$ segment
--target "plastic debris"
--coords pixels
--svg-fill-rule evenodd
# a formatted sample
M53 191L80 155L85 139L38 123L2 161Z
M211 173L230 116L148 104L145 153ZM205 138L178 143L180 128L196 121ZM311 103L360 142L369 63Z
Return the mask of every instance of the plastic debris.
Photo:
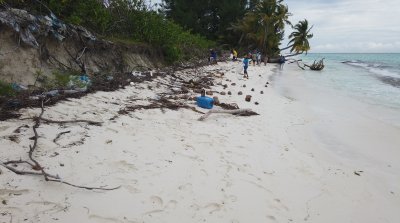
M132 71L132 75L135 77L142 77L142 75L143 77L142 72L138 71Z
M82 76L70 76L70 80L68 84L68 86L69 88L81 91L86 91L88 86L92 85L91 84L91 81L89 77L85 74L80 75Z
M19 34L19 36L22 42L35 48L39 48L39 44L36 38L39 36L48 36L50 35L60 41L64 40L68 34L73 33L94 41L96 40L96 37L83 27L79 26L71 25L67 25L60 20L52 13L47 16L35 16L31 14L24 10L12 8L8 8L4 9L0 8L0 24L5 24Z
M18 91L28 90L28 89L27 87L20 84L14 83L12 83L11 86L13 90Z
M59 90L51 90L53 91L46 92L45 95L50 97L54 97L58 95L59 94Z

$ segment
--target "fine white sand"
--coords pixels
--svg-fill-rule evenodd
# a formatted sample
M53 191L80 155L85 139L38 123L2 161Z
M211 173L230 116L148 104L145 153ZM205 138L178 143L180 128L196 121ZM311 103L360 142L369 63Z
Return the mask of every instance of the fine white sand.
M118 115L118 111L128 105L146 104L148 99L158 98L157 93L169 92L170 88L156 83L165 82L168 78L159 78L152 82L137 84L115 92L100 92L77 99L67 100L47 109L43 116L54 120L86 119L105 122L102 126L89 126L85 124L42 124L38 130L40 137L35 156L48 172L62 176L66 181L87 186L122 186L115 191L90 191L52 182L46 182L43 178L35 176L19 176L0 166L0 222L176 222L252 223L265 222L364 222L400 222L400 130L398 126L368 114L365 105L308 85L301 77L302 72L294 66L288 65L282 70L271 64L249 68L250 80L243 80L239 74L241 64L230 62L193 71L184 71L177 75L188 78L209 72L214 75L217 83L227 84L232 95L217 95L223 103L236 103L242 108L252 108L260 116L242 117L225 114L213 114L203 122L197 120L201 115L188 109L172 110L141 110L124 115ZM26 159L32 135L32 121L11 120L0 123L0 160ZM25 109L22 117L30 117L39 114L39 109ZM57 134L66 131L72 131L61 136L57 143L52 142ZM251 102L245 102L244 98L248 93L253 96ZM30 125L17 133L13 131L23 125ZM214 85L213 90L222 92L222 86ZM272 83L265 88L266 81ZM240 97L237 91L244 91Z

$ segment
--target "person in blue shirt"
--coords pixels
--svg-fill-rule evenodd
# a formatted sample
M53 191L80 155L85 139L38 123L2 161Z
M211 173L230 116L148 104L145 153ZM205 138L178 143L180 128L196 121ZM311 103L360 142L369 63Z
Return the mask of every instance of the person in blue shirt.
M244 72L244 78L249 78L247 71L249 64L249 59L247 55L246 54L243 60Z
M283 69L283 65L285 64L286 59L282 54L279 59L280 69Z
M217 54L215 50L214 49L210 49L210 53L209 62L211 64L217 63Z

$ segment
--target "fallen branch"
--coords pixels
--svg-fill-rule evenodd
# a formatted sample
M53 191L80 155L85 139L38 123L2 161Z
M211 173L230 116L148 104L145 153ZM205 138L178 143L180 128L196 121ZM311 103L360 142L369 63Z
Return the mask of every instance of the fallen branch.
M72 132L70 131L66 131L62 132L58 134L57 135L55 139L54 138L53 142L58 145L57 141L62 135Z
M305 65L303 66L306 66L310 68L311 70L315 70L319 71L323 69L324 69L325 66L323 61L324 61L325 58L322 58L321 60L317 62L316 60L314 61L312 65L303 64Z
M234 110L211 110L197 120L202 121L204 120L212 114L218 113L221 114L221 113L228 114L236 115L245 116L259 115L259 114L255 112L250 109L238 109Z
M90 125L95 125L99 126L104 123L103 122L87 120L82 119L72 120L53 120L41 117L40 116L40 119L42 122L49 123L65 124L72 123L86 123ZM39 119L39 117L28 117L26 118L22 118L18 120L35 120Z
M163 109L177 110L181 108L190 109L196 112L201 112L199 111L195 111L198 110L186 104L173 102L165 98L161 98L160 100L154 100L151 104L145 105L139 105L129 106L125 108L120 110L118 113L121 114L127 114L130 112L135 112L136 110L145 109L145 110L158 109L165 110Z
M17 160L5 162L0 162L0 166L2 166L18 175L30 175L43 176L46 181L57 182L78 188L90 190L114 190L120 188L120 186L116 187L109 188L103 187L90 187L73 184L63 180L60 176L49 173L45 171L43 167L33 156L34 152L37 147L39 137L36 129L40 127L41 121L59 123L78 122L82 122L93 123L97 124L100 122L96 122L84 120L62 121L55 121L42 118L44 111L44 98L41 104L41 112L39 116L34 118L35 123L32 128L34 133L33 141L34 139L33 145L29 145L29 152L28 154L30 161L21 160ZM17 165L20 164L27 164L33 171L29 171L19 170L11 165Z
M76 61L79 61L81 57L82 57L85 52L87 48L85 46L81 53L76 59Z
M57 120L52 120L45 118L40 118L43 122L50 123L64 124L69 123L86 123L90 125L98 125L98 126L102 124L103 122L94 121L88 120L61 120L63 121ZM38 118L33 118L36 119Z

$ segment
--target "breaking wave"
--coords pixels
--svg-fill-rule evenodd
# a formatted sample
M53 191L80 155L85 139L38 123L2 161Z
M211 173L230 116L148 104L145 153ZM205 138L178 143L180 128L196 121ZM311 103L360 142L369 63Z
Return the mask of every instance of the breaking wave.
M355 67L358 67L366 70L373 74L381 81L386 84L388 84L395 87L399 87L400 89L400 70L398 70L393 67L384 64L367 62L359 60L350 60L348 61L343 61L342 63Z

